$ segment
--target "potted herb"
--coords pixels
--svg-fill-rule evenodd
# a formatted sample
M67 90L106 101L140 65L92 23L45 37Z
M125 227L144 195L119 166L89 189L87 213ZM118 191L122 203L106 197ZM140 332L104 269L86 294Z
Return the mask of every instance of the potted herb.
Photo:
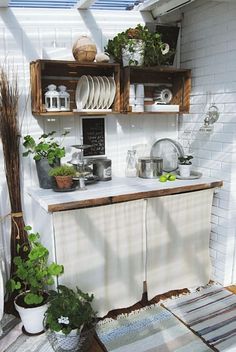
M49 176L53 176L55 178L57 186L60 189L69 189L72 187L73 181L73 177L77 176L76 175L76 171L74 167L75 166L70 166L65 164L57 167L55 167L49 170Z
M38 334L44 330L43 323L44 314L47 308L47 298L48 300L47 286L54 285L54 278L63 273L63 266L59 265L54 262L48 263L49 252L47 248L44 247L40 241L40 234L31 232L31 227L26 225L25 229L28 234L28 239L29 245L22 245L22 250L27 254L24 259L20 256L14 257L13 261L17 270L13 273L12 278L7 281L7 290L12 293L15 292L19 293L14 300L15 307L19 314L23 323L25 332L32 334ZM19 247L17 251L21 251Z
M45 189L52 188L52 181L48 174L49 170L53 167L60 164L60 159L65 156L65 149L62 145L62 141L60 144L54 137L56 131L52 131L47 134L42 134L37 142L31 135L25 135L23 145L26 150L23 154L24 157L26 157L31 154L32 154L35 161L39 180L40 187ZM70 132L66 131L60 137L64 137Z
M186 155L178 157L179 163L178 162L180 176L185 177L189 177L191 172L191 166L192 164L191 159L193 159L193 156L189 155Z
M85 293L76 286L76 291L63 285L59 285L56 291L50 291L49 303L45 315L45 325L47 329L47 336L54 349L57 350L58 346L64 349L71 349L78 348L78 343L85 339L81 337L91 338L94 332L96 318L96 314L91 305L94 296Z
M125 31L117 34L114 38L109 40L107 45L104 49L104 51L114 58L115 61L126 66L138 65L151 66L167 64L169 59L173 53L169 49L169 45L163 42L159 33L153 33L145 26L139 24L134 28L129 28Z

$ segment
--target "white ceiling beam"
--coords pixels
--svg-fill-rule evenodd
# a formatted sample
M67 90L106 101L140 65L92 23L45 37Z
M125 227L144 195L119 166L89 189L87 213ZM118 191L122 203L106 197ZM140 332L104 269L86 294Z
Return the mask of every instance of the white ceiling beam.
M94 0L80 0L79 2L78 0L77 7L79 9L87 9L96 1Z
M8 7L9 5L9 0L0 0L0 7Z
M146 0L145 2L140 4L136 6L135 5L135 10L144 11L149 11L153 9L156 5L157 0Z

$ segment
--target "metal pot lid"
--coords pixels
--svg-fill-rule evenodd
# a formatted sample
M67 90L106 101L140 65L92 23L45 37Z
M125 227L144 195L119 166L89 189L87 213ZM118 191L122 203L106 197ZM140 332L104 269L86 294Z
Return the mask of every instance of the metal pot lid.
M172 139L168 138L162 138L164 139L157 140L153 145L151 149L150 156L153 157L159 157L163 158L163 171L166 172L170 172L175 171L178 167L178 157L183 156L184 156L184 151L182 145L178 142Z

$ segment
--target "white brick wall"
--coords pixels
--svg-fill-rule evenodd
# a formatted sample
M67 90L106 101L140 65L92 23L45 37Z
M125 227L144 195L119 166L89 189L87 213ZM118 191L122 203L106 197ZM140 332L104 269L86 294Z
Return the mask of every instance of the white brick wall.
M235 155L236 147L236 46L236 24L235 20L236 14L236 2L227 3L212 1L198 0L185 8L182 31L181 52L181 66L192 69L191 111L179 120L179 137L188 152L193 152L195 168L207 175L224 180L224 186L215 196L212 212L212 231L210 243L210 252L213 268L211 277L225 285L236 283L235 260L236 228L236 191L235 187L236 177L236 159ZM220 117L214 127L214 132L208 135L200 134L199 129L202 125L208 109L212 103L216 104L220 112Z

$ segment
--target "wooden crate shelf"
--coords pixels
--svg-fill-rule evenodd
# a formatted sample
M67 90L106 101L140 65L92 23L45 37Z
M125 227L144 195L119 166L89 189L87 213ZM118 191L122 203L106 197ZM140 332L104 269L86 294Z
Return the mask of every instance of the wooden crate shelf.
M165 86L165 85L171 89L173 96L172 100L170 104L173 105L179 105L179 113L188 113L190 105L191 77L191 70L185 69L177 69L170 67L140 67L130 66L122 69L121 74L121 109L124 113L131 112L131 108L129 105L129 98L130 84L144 84L146 97L151 97L155 88L156 87L161 85ZM144 112L146 114L154 113L153 112ZM154 112L155 113L158 114L163 112ZM173 113L171 110L169 113Z
M116 113L120 112L120 68L119 64L101 63L90 63L80 64L75 61L44 60L38 60L30 63L31 85L31 92L32 110L33 114L37 115L50 117L51 116L70 116L78 114L83 115L103 115L107 112L78 112L72 111L76 108L75 95L76 87L79 79L82 75L101 76L113 76L116 84L116 95L111 109L112 109L111 113ZM56 86L65 85L70 95L70 111L48 112L46 111L45 104L44 95L49 84L55 84Z

